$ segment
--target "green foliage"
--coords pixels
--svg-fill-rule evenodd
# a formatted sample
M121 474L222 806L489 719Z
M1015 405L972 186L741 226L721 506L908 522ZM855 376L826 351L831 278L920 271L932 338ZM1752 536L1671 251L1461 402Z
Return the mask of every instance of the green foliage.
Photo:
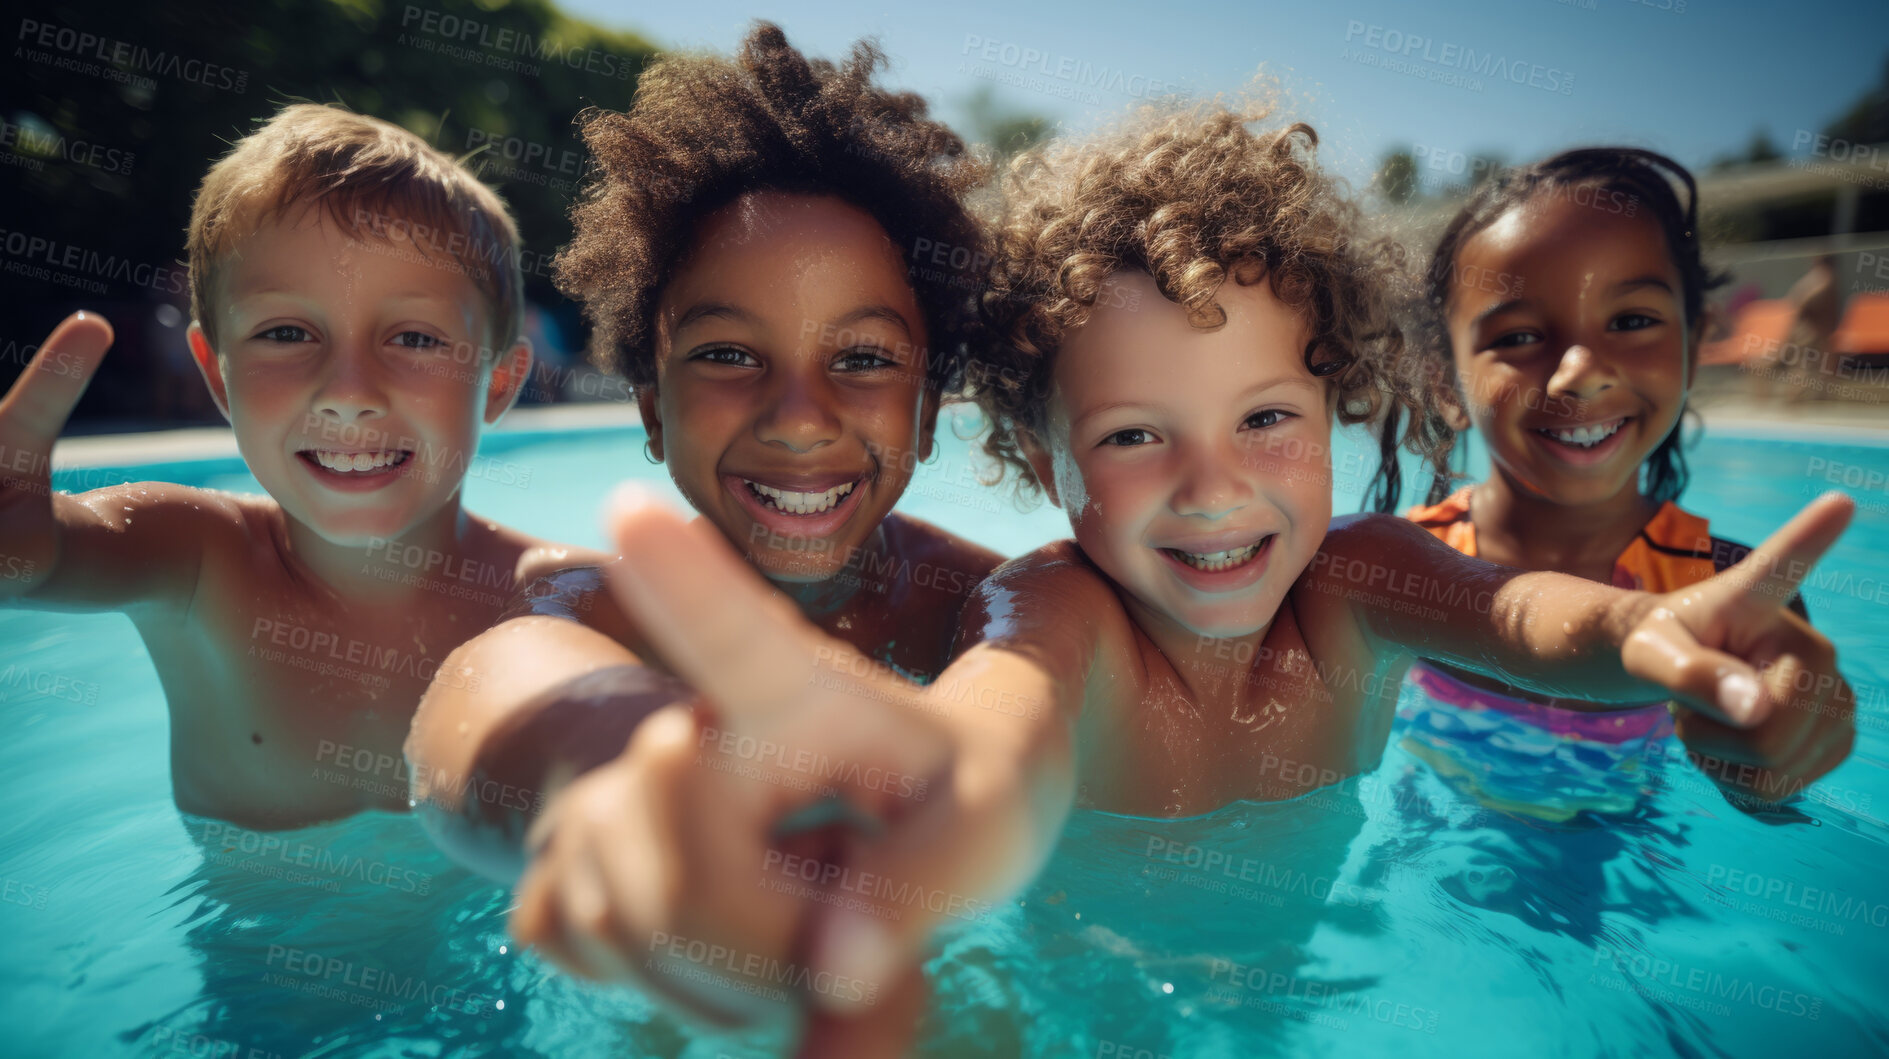
M1400 148L1387 153L1381 162L1373 183L1377 190L1391 203L1401 205L1409 202L1416 193L1418 176L1415 159L1409 150Z
M531 262L546 258L569 237L567 209L581 178L584 154L572 118L586 105L624 108L654 49L646 40L567 17L545 0L332 0L191 6L120 0L25 16L56 29L50 48L24 28L0 77L7 122L55 132L69 145L35 164L0 165L0 202L6 203L5 228L153 266L167 266L180 259L192 196L206 169L234 142L289 101L334 102L400 123L453 155L475 154L475 168L506 197L518 218ZM7 286L32 301L68 301L95 292L9 275ZM527 269L527 295L539 303L555 301L546 266ZM116 167L72 159L70 145L83 143L118 151ZM101 301L149 296L136 285L110 280Z
M1053 131L1053 124L1046 117L1008 109L998 103L992 85L980 84L965 102L966 124L963 134L968 142L982 145L990 150L993 160L1000 163L1033 147L1047 138Z
M1823 131L1832 138L1859 144L1875 144L1889 142L1889 55L1885 55L1880 79L1877 85L1857 100L1834 122Z

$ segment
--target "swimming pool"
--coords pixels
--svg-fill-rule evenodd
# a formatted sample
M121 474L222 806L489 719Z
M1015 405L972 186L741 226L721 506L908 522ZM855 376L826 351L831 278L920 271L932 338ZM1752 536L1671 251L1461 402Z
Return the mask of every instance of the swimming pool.
M1817 624L1837 641L1860 701L1857 750L1845 765L1789 806L1756 814L1735 809L1678 753L1650 753L1626 798L1592 796L1614 763L1588 748L1530 746L1528 733L1491 727L1456 734L1477 747L1484 770L1568 810L1564 818L1488 810L1413 750L1412 723L1428 709L1410 687L1380 768L1292 803L1233 806L1207 817L1169 823L1077 812L1044 876L1018 901L942 934L921 1055L1323 1055L1862 1054L1889 1050L1889 887L1881 880L1889 861L1889 492L1859 490L1857 521L1804 590ZM0 968L7 1055L274 1057L302 1055L698 1056L771 1054L777 1040L700 1033L627 991L567 979L505 938L506 894L437 855L408 817L384 814L270 835L179 815L170 801L163 699L141 644L126 618L0 611L0 711L11 737L0 751L0 923L15 955ZM595 505L618 476L668 481L641 458L639 429L490 434L466 486L470 509L549 537L600 545ZM1889 447L1717 436L1694 453L1689 507L1711 517L1716 533L1753 542L1821 488L1889 470ZM1020 513L977 482L969 447L941 428L942 453L920 471L900 508L1012 554L1067 533L1055 508ZM147 478L254 491L237 460L62 472L61 488ZM1349 435L1336 446L1338 511L1355 509L1369 466L1368 448Z

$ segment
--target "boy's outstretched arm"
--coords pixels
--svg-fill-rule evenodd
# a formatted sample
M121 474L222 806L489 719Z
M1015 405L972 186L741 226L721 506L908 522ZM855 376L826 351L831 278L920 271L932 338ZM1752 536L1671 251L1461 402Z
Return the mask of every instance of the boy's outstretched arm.
M1027 882L1048 856L1074 794L1072 718L1087 676L1083 659L1054 644L1025 649L989 599L982 619L999 628L1000 642L972 646L929 687L920 688L816 629L758 578L709 528L645 502L618 513L614 534L626 557L612 570L611 587L667 662L703 694L696 708L665 708L640 725L624 755L572 784L533 831L534 859L519 885L512 930L565 967L596 978L639 980L711 1019L741 1021L779 1010L755 997L763 969L784 967L803 987L799 997L815 1014L808 1034L824 1048L897 1040L897 1022L913 1013L917 960L933 928L949 916L973 920ZM924 895L925 900L885 903L887 892Z
M237 525L242 517L233 504L186 487L163 483L134 483L93 490L77 496L55 492L50 485L52 448L114 339L109 323L94 313L74 313L53 330L0 403L0 601L42 609L103 610L162 600L184 604L195 584L208 528L218 517Z
M529 571L521 574L530 611L502 621L461 644L442 663L416 711L405 746L416 814L441 849L463 864L499 881L514 883L526 865L525 836L548 802L576 777L620 755L638 724L656 709L692 698L686 687L644 661L612 633L623 633L622 616L602 593L579 594L589 625L571 605L570 582L589 581L589 571L564 571L533 583Z
M1842 533L1854 508L1848 497L1833 492L1809 504L1741 562L1705 582L1667 594L1632 592L1557 573L1517 571L1460 555L1414 525L1386 517L1363 517L1338 523L1313 568L1322 590L1347 599L1366 628L1388 648L1473 669L1533 692L1598 702L1645 702L1672 697L1690 713L1681 720L1710 734L1699 739L1730 759L1795 782L1794 790L1838 765L1854 741L1854 695L1838 671L1833 644L1785 607L1810 569ZM1763 786L1774 793L1785 785L1772 781Z

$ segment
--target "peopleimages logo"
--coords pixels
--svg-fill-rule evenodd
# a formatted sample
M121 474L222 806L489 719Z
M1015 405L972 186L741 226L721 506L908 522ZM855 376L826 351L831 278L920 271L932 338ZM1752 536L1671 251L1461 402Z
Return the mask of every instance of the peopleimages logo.
M134 74L151 74L242 94L246 89L249 72L204 60L67 27L61 24L22 18L16 36L16 45L30 45L49 50L39 53L17 46L13 58L62 67L86 75L128 82ZM149 78L138 78L147 85L151 83Z
M1439 69L1458 71L1479 77L1531 87L1558 94L1571 95L1576 77L1570 72L1464 45L1348 19L1344 41L1348 45L1355 43L1408 62L1420 62Z
M474 46L492 52L525 57L541 62L559 63L571 69L618 80L630 80L639 69L638 64L624 57L597 49L572 47L550 36L534 38L530 33L462 17L452 13L407 4L402 11L401 28L409 34L423 33L458 46ZM537 75L537 69L525 69L528 74Z
M272 860L278 865L306 869L338 879L352 879L376 886L422 896L430 894L433 880L432 874L379 861L370 861L355 854L335 852L329 848L276 834L266 834L219 822L209 822L202 831L205 859L225 864L241 858L266 863Z

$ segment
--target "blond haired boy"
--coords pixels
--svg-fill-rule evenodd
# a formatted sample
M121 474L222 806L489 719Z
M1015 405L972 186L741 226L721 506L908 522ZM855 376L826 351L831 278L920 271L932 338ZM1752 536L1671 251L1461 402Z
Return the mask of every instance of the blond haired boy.
M188 235L191 304L190 351L266 498L147 481L68 495L50 489L50 449L113 338L106 321L81 311L59 325L0 405L0 552L22 559L0 584L0 601L29 609L125 612L146 644L169 703L173 796L180 809L253 827L291 827L371 809L405 811L408 789L400 749L420 695L452 648L492 624L514 589L520 564L553 546L462 510L459 489L482 430L510 408L529 372L515 226L500 198L453 160L398 126L336 108L302 103L285 108L214 165L197 193Z

